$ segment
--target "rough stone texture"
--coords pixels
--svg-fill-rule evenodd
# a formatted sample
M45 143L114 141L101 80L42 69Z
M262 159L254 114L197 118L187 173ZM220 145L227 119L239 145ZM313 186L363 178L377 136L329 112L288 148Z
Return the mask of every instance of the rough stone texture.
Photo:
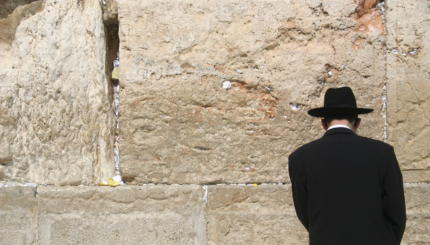
M387 4L387 27L388 31L387 44L388 51L387 58L388 104L389 141L394 144L403 172L405 181L410 182L430 181L430 149L429 145L430 131L430 15L430 7L428 1L389 0Z
M287 165L287 155L298 146L323 134L319 121L308 116L306 112L309 108L321 105L326 87L349 85L355 90L360 106L375 108L375 112L365 117L362 134L382 140L384 133L384 111L382 100L385 72L385 58L382 31L377 32L359 28L354 12L357 7L356 1L300 1L296 0L274 1L244 1L234 0L212 1L175 1L155 0L143 1L125 0L117 2L120 27L121 93L121 169L124 179L131 184L152 182L173 183L211 183L284 182L288 180ZM225 81L231 82L231 88L224 90Z
M12 165L12 156L10 143L12 142L14 136L16 120L10 113L13 102L13 93L12 88L3 84L0 87L0 180L4 178L4 171L6 167Z
M430 184L405 184L405 194L407 213L407 223L402 245L419 245L423 244L427 245L430 244Z
M99 1L95 0L0 0L0 244L209 244L307 244L307 234L294 213L290 184L268 185L155 185L108 187L13 186L12 181L62 185L93 184L113 175L111 92L106 75L112 66L109 62L116 54L116 25L120 23L121 97L121 154L123 178L130 184L155 183L233 183L288 182L287 156L295 148L324 134L317 121L305 114L308 109L322 104L324 92L328 87L348 85L354 88L360 106L376 108L374 113L364 117L361 134L394 143L406 182L430 182L429 118L430 44L430 8L426 1L388 0L384 18L379 0L249 0L144 0ZM430 184L405 183L408 219L403 245L430 245ZM388 109L388 126L384 123ZM103 9L99 2L107 2Z
M307 244L308 234L295 215L294 207L292 202L290 185L261 185L256 187L252 186L210 186L208 192L208 199L207 212L208 226L207 230L208 236L208 245L223 244L259 244L281 244L298 245Z
M4 163L0 170L0 179L62 185L92 184L104 177L113 176L112 133L112 116L108 94L108 86L105 69L105 41L101 7L98 0L80 1L69 0L63 1L47 0L41 5L41 1L19 6L3 21L7 21L16 15L21 17L10 20L6 27L14 30L2 30L2 37L5 32L12 33L6 42L4 38L0 39L0 51L6 50L1 55L1 63L7 63L7 69L0 69L0 76L7 86L1 87L2 91L7 89L7 93L1 95L0 115L9 115L0 119L0 133L2 144L0 148L0 163ZM38 12L32 11L30 16L25 10L38 3ZM18 14L25 11L24 17Z
M11 76L16 68L15 64L17 60L16 56L12 50L12 43L15 37L15 32L18 25L21 21L41 11L42 7L42 1L35 1L25 0L19 1L5 0L1 3L0 14L0 180L5 178L4 173L6 167L12 165L12 154L11 143L15 137L16 119L12 112L12 108L14 103L15 91L14 84L16 80L15 77Z
M29 187L16 186L12 187L0 187L0 244L15 245L26 245L35 244L36 240L36 235L34 231L35 225L37 203L35 193L35 187Z
M208 244L307 244L308 240L308 236L306 231L299 222L296 216L292 200L290 185L261 185L256 187L250 186L209 186L207 210L208 228ZM406 245L429 244L430 238L430 185L426 184L405 184L405 194L408 218L407 225L402 245Z
M202 187L190 185L192 186L157 186L104 188L98 187L40 187L38 191L39 213L38 223L40 244L149 244L190 244L199 245L204 244L205 238L204 202Z
M221 185L204 187L197 185L160 185L126 186L113 188L107 187L64 187L42 186L35 187L25 186L0 186L0 244L16 245L29 244L101 244L197 244L272 244L305 245L308 241L308 235L296 217L291 194L291 185L285 185L261 185L257 186ZM430 243L430 184L404 184L408 218L407 227L402 245L423 245Z
M1 46L5 43L10 44L14 40L15 36L15 32L17 27L23 19L27 18L42 10L43 1L39 0L38 1L32 0L3 0L1 4L0 15L0 43L4 43Z

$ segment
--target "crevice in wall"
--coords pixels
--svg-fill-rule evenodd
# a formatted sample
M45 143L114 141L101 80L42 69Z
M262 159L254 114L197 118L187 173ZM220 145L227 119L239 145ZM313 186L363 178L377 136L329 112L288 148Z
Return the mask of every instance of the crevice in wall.
M384 83L381 100L382 100L382 114L384 121L383 138L384 142L387 142L388 138L388 129L387 110L387 76L386 71L387 73L386 63L385 66L385 72Z
M387 76L388 69L387 65L388 61L387 58L388 60L387 52L385 52L384 76L384 83L381 100L382 98L382 110L384 122L384 126L383 139L386 143L388 140L388 89L388 74ZM383 1L378 1L380 2L376 5L380 12L383 17L383 22L386 23L385 6L385 2ZM385 32L385 40L387 37L387 32Z
M109 83L109 97L111 102L113 115L113 143L114 165L115 171L113 179L112 177L113 184L118 184L122 183L120 175L120 164L119 141L120 137L119 132L120 97L119 65L119 24L115 1L103 1L103 17L106 39L106 72Z

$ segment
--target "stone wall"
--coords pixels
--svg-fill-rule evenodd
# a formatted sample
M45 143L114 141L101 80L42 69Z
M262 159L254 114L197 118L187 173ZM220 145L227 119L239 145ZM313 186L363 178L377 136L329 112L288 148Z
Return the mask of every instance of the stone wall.
M130 183L243 183L284 182L288 180L286 155L300 145L319 136L322 132L315 121L304 113L311 107L319 105L325 89L330 86L351 85L359 96L362 105L375 108L376 112L365 119L362 133L383 139L384 123L382 101L385 73L384 35L361 33L354 30L357 23L352 16L356 6L352 1L340 1L332 6L301 1L179 1L118 1L118 11L120 26L120 48L122 97L121 132L121 161L123 177Z
M428 142L430 134L430 30L430 7L427 1L414 1L392 0L387 2L387 27L389 31L387 37L387 70L388 104L389 142L393 143L398 154L406 181L417 182L423 181L430 182L430 148Z
M428 1L389 0L385 3L375 0L216 0L61 0L3 0L0 9L0 221L0 244L289 244L307 244L307 234L295 215L288 175L288 155L297 147L324 134L319 122L306 114L307 109L321 105L325 90L330 87L347 85L353 88L360 106L374 108L375 112L364 116L359 134L388 142L394 145L403 174L408 218L403 245L430 244L430 148L427 143L430 133L430 6ZM113 110L112 61L119 52L120 110L118 131ZM125 184L113 188L119 181L112 181L117 167ZM114 142L119 145L120 166L115 160Z
M92 184L100 180L100 176L112 176L112 116L105 69L105 59L106 51L101 7L98 0L89 1L34 1L30 4L17 6L13 12L0 21L7 28L13 29L7 42L0 42L2 62L6 64L0 70L2 94L0 114L8 116L1 119L0 136L4 135L0 149L1 176L7 180L45 184L67 185ZM18 11L27 12L24 18L20 18L19 26L11 23L19 21L14 17ZM38 11L24 11L37 3Z

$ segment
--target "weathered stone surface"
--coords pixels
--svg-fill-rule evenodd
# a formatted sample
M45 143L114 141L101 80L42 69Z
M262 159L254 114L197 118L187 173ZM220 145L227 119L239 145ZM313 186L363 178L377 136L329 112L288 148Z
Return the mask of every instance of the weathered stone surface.
M16 76L13 76L17 59L12 49L12 43L15 37L15 32L17 27L23 19L25 19L42 10L42 1L20 0L13 1L11 0L5 0L1 2L0 15L0 181L5 177L4 170L12 164L12 156L11 143L15 137L16 119L12 112L15 94L14 84L16 81Z
M127 186L114 188L104 187L40 187L38 191L39 213L38 217L39 237L40 244L154 244L190 244L199 245L205 243L205 221L203 212L204 204L202 186L153 186L131 187Z
M403 241L401 245L408 245L429 244L430 238L430 184L405 184L405 194L407 213L407 223Z
M208 192L207 216L208 222L208 245L221 244L290 244L292 245L307 244L308 234L295 215L291 194L291 189L290 185L261 185L256 187L252 186L210 186Z
M427 216L423 215L417 215L419 216L411 215L413 216L409 216L407 221L405 233L402 241L401 245L426 245L430 244L430 219L428 215Z
M405 180L409 182L424 181L430 182L430 149L429 145L430 131L430 20L430 9L427 1L387 0L387 27L390 31L388 32L387 43L388 50L387 59L388 103L389 141L393 143L398 154L398 159L404 172Z
M5 43L10 44L14 40L15 36L15 32L17 27L23 19L25 19L33 15L42 10L43 2L42 0L3 0L1 4L2 4L2 8L0 10L0 42L2 47Z
M430 213L430 185L428 184L405 183L405 194L407 213L409 215L414 215L418 216L421 215L428 216Z
M0 186L0 244L15 245L27 245L36 243L35 225L36 209L37 203L35 193L35 187L26 187L20 186L8 187Z
M365 31L356 31L357 21L353 15L357 5L356 1L256 1L225 0L221 1L171 1L159 0L141 1L126 0L117 2L120 27L121 93L121 162L123 178L130 183L162 182L171 183L198 183L219 182L234 183L257 182L283 182L287 180L287 155L298 146L324 134L318 122L305 114L309 108L321 105L326 87L349 85L355 90L359 105L375 108L375 113L365 117L362 134L382 140L384 123L382 102L385 60L382 42L384 38L374 33L369 34Z
M409 183L430 183L430 169L428 170L416 169L414 170L403 170L402 173L403 177L403 181Z
M290 185L261 185L256 187L250 186L214 186L209 187L207 208L208 230L208 244L307 244L308 240L308 236L306 231L299 222L296 216L294 209ZM405 193L408 221L402 245L422 244L426 244L430 241L429 237L430 225L430 185L426 184L405 184Z
M308 241L308 235L296 217L293 204L290 185L262 185L256 186L220 185L205 187L194 185L156 185L109 187L65 187L41 186L37 187L14 186L6 187L2 185L0 189L0 244L31 244L38 239L39 244L186 244L290 244L305 245ZM428 244L430 227L430 184L405 184L405 192L408 219L407 226L402 245Z
M62 1L46 0L37 12L33 11L31 16L27 14L19 18L19 23L7 25L14 38L7 38L8 43L0 38L0 51L6 50L6 54L1 54L1 64L7 63L6 69L0 69L0 77L7 83L8 93L0 96L0 115L7 114L10 120L0 119L0 137L10 132L2 141L0 149L0 161L7 163L0 170L3 179L10 180L62 185L92 184L104 177L113 176L112 136L112 114L110 108L108 85L105 68L105 42L101 8L99 0L81 1ZM6 20L14 16L16 11L29 8L26 4L18 7L8 16ZM33 2L28 5L38 4Z
M13 89L5 84L2 84L3 86L0 85L0 180L4 179L4 171L6 167L12 164L12 158L11 145L10 145L13 140L14 136L16 122L15 118L11 114L11 109L13 102Z

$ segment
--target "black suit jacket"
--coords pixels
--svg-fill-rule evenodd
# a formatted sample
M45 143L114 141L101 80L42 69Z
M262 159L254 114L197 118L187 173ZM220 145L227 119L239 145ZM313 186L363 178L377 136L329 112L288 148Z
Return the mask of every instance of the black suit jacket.
M310 245L399 245L404 232L406 220L405 205L402 175L392 146L383 142L360 136L346 128L335 128L327 131L322 138L304 145L293 152L289 157L289 173L292 185L293 200L298 218L309 232Z

